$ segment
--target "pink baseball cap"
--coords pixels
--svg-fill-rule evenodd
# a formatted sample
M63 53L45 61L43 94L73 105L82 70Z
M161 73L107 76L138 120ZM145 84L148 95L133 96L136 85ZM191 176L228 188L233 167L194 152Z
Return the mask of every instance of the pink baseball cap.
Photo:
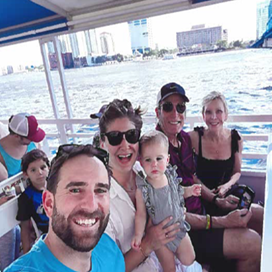
M16 134L26 138L32 141L37 143L43 140L45 136L45 132L40 128L38 127L38 123L35 117L35 116L27 114L28 113L21 113L11 116L9 123L9 128Z

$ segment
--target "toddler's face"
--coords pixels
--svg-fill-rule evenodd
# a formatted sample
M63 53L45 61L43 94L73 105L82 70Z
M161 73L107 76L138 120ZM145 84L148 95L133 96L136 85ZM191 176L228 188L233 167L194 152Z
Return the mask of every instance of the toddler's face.
M46 179L48 175L49 169L46 163L46 162L41 159L39 159L35 161L30 163L28 167L26 172L26 176L29 178L33 185L35 187L39 188L45 185Z
M147 176L149 180L152 180L161 177L164 173L168 164L169 160L168 149L163 143L159 142L152 142L154 143L150 143L144 144L141 153L141 164L144 169Z

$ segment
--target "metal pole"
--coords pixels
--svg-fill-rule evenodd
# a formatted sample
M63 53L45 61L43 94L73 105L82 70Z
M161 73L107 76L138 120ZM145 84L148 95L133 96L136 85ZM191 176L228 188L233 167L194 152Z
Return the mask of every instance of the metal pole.
M59 41L57 37L55 37L57 36L53 37L53 41L55 49L56 56L58 61L58 69L60 77L61 85L62 87L64 100L66 108L68 120L73 118L72 113L72 111L70 103L66 81L64 71L62 59L60 49Z
M57 37L55 35L53 38L53 42L57 59L58 66L58 70L60 78L63 94L68 119L73 119L73 117L72 110L68 93L68 90L65 77L62 59L60 47L60 43ZM70 128L72 133L75 133L74 128L72 124ZM73 141L77 142L77 139L73 138Z
M50 96L52 106L54 114L55 119L60 119L60 115L59 112L56 98L54 88L52 79L49 65L47 55L46 57L46 52L45 43L49 41L47 40L40 39L39 41L40 45L43 62L45 70L46 78ZM60 134L60 139L61 143L68 143L65 130L63 125L57 124L58 131ZM48 147L48 143L44 145Z

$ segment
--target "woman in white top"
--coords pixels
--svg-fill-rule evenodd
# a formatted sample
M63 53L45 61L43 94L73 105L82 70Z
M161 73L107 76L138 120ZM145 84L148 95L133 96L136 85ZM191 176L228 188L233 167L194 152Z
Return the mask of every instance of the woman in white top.
M139 164L135 163L138 156L139 139L143 122L141 117L142 113L141 108L134 109L129 101L125 99L121 100L115 99L109 105L101 117L99 122L101 142L101 147L105 149L109 152L109 164L112 169L113 177L111 180L111 186L110 195L111 199L110 208L110 219L106 231L116 242L123 253L125 258L126 267L126 271L140 272L146 272L159 271L159 265L153 251L158 249L167 243L174 240L178 229L176 223L164 229L163 227L172 219L168 218L158 225L154 227L149 219L147 223L145 234L142 240L140 250L138 251L131 248L131 241L134 234L136 177L141 168ZM177 271L184 271L181 266Z

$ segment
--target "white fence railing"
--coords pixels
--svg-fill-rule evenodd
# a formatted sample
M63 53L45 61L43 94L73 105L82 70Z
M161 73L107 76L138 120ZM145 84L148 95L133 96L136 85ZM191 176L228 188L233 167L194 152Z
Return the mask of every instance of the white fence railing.
M18 208L18 203L19 193L18 195L11 199L7 202L1 205L0 206L0 216L1 220L0 229L0 237L2 236L17 225L20 223L16 220L16 219ZM9 187L9 188L14 184L18 183L18 181L20 181L22 177L22 173L20 173L4 181L0 182L0 194L2 195L4 192L4 188Z
M71 126L79 126L86 125L88 126L93 125L97 125L97 120L87 119L40 119L38 121L40 125L46 127L50 127L49 131L57 131L55 132L50 132L45 135L47 136L43 142L43 148L46 153L50 156L52 150L57 149L59 144L68 143L72 138L76 141L81 141L86 142L90 141L96 131L95 130L91 130L86 133L76 132L78 133L72 133ZM230 115L227 124L236 125L247 123L256 124L256 123L263 124L272 124L272 115ZM270 131L266 131L261 134L248 134L242 135L245 141L263 141L268 143L268 139ZM190 116L186 118L186 124L190 130L194 128L195 124L199 124L203 123L202 117L198 116ZM267 155L267 152L259 152L253 153L243 152L243 158L248 159L266 159ZM150 125L153 124L155 128L156 121L156 117L144 117L144 124ZM7 124L7 120L0 120L0 122ZM52 141L53 138L56 141Z
M50 143L53 141L49 138L55 138L59 144L68 142L72 138L77 139L82 139L90 141L95 132L95 129L87 133L70 133L70 130L65 128L75 125L81 126L84 125L90 126L91 125L97 125L97 121L89 119L60 119L58 120L37 120L41 126L55 126L56 133L47 133L47 137L45 141L43 141L43 149L51 154L51 150L57 148L58 144L56 142ZM5 224L0 224L0 237L19 223L15 218L17 213L17 203L18 195L6 203L0 206L0 218L5 218ZM237 124L242 123L268 123L272 124L272 115L255 116L249 115L251 116L230 116L229 120L233 123ZM244 140L251 141L262 141L267 142L268 149L272 150L272 141L271 132L266 132L262 134L243 135ZM22 173L19 174L0 183L0 193L3 193L3 189L7 186L10 186L22 178ZM272 151L271 150L268 159L267 170L267 192L269 183L272 184ZM197 124L201 123L202 119L199 117L186 117L186 124L191 130ZM267 158L267 153L262 154L258 153L255 154L243 153L243 158ZM244 172L244 175L258 178L266 176L264 172L248 171L250 172ZM144 118L144 123L150 125L154 124L155 128L156 119L153 117ZM267 206L269 206L269 200L271 203L271 199L266 199ZM266 216L267 220L265 223L266 227L269 220L268 216ZM6 120L0 121L7 124ZM259 184L263 189L264 185ZM266 193L266 197L268 197L268 193ZM269 214L267 210L265 214ZM271 209L272 203L269 208ZM53 131L52 127L50 130Z

